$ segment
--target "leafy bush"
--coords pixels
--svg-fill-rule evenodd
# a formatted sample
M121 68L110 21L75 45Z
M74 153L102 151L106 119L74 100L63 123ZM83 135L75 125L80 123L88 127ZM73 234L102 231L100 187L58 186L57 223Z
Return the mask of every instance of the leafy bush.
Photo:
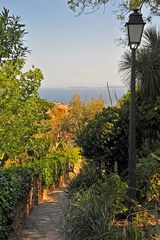
M153 228L146 228L145 231L142 227L138 227L135 223L133 223L131 224L125 228L116 226L114 226L108 231L106 231L106 233L103 238L98 239L101 240L135 240L159 240L158 234L157 236ZM90 238L93 239L95 238ZM95 240L97 240L96 238Z
M128 111L123 111L116 107L107 107L103 112L96 115L95 119L91 120L81 133L78 138L77 142L82 149L84 156L90 159L93 159L94 162L101 167L102 163L104 163L105 167L110 170L113 171L114 166L116 161L118 163L118 167L121 171L127 167L128 161L128 149L127 151L128 145L128 121L127 123L128 115Z
M80 158L80 151L79 147L75 146L77 147L69 147L67 146L64 152L64 154L66 161L67 161L71 164L73 165L77 163Z
M33 163L29 164L30 168L33 169L33 172L38 175L38 176L42 181L44 187L47 188L51 187L51 185L57 181L63 173L65 169L66 163L66 159L63 153L62 154L58 153L60 154L53 155L49 155L44 158L45 159L37 160Z
M90 121L86 127L82 130L78 137L77 142L82 149L84 156L94 162L100 167L103 165L107 170L113 171L114 169L115 163L117 163L119 173L126 173L128 165L128 145L129 123L128 119L129 117L129 92L121 100L118 107L108 107L101 112L96 115L94 119ZM148 103L141 100L137 95L136 102L136 129L137 133L136 138L136 146L137 154L138 158L146 157L151 152L155 151L160 142L160 97L153 103Z
M36 134L41 133L46 133L48 129L47 112L49 105L46 101L40 98L38 94L38 90L40 86L41 81L43 78L41 71L38 69L33 67L32 69L24 73L22 70L25 62L18 60L16 62L8 61L10 62L0 63L0 79L1 83L0 88L1 93L0 104L1 111L0 126L1 129L0 134L0 154L3 156L5 153L9 158L13 158L18 155L31 150L34 146L34 140L37 146Z
M146 103L145 101L141 101L140 98L137 102L137 142L138 152L140 157L145 157L152 152L156 151L157 148L159 148L160 142L160 97L157 97L156 101L153 103Z
M158 202L160 198L160 153L160 149L158 149L153 153L152 153L146 157L139 160L139 161L137 165L137 179L138 197L140 202L142 203L146 203L153 202Z
M104 179L106 180L98 180L97 183L92 184L88 189L80 188L78 192L75 192L69 200L66 217L66 222L65 226L66 236L71 240L80 239L86 240L93 239L97 240L104 239L108 239L104 237L106 237L116 215L126 212L126 208L124 204L124 200L126 195L126 184L121 181L117 174L111 174Z
M81 190L88 190L95 182L96 184L98 180L102 179L102 176L100 172L95 169L97 168L93 167L93 164L89 164L84 163L83 167L80 171L78 175L72 179L71 180L68 184L66 191L67 195L68 198L73 197L73 195Z
M57 151L51 154L46 155L46 157L42 159L38 160L36 160L32 163L27 163L27 167L28 166L32 169L34 173L38 175L38 177L42 180L44 188L49 188L54 183L62 176L66 168L67 161L68 162L70 162L74 164L77 162L80 157L79 150L78 148L70 147L65 150Z
M127 224L126 217L127 219L127 206L126 208L127 200L127 184L121 180L117 174L111 174L107 176L97 176L95 169L85 165L85 167L81 170L80 174L69 183L67 191L68 202L66 208L65 229L66 239L73 240L77 239L90 240L128 240L159 240L158 233L154 226L148 225L148 219L146 223L146 219L142 221L138 218L133 218L133 222ZM138 176L142 175L142 184L144 184L144 178L147 177L148 185L147 191L152 188L151 181L149 185L150 177L155 174L152 171L158 166L156 162L152 162L151 168L145 169L141 162L138 166ZM137 203L135 211L142 214L144 210L144 207ZM145 173L141 175L141 169ZM157 194L159 190L157 187Z
M32 177L34 174L41 179L43 184L44 188L49 188L52 184L56 182L64 172L66 164L70 158L72 162L76 162L79 156L77 149L72 149L70 148L67 156L67 152L63 151L48 155L43 159L35 161L31 163L24 163L23 166L6 168L7 169L0 170L0 239L5 240L7 239L12 229L9 227L12 223L15 211L18 201L22 200L27 196L30 189L31 189Z
M10 226L13 220L17 202L26 197L31 187L31 184L33 172L29 169L26 167L17 167L15 168L11 168L6 170L0 171L0 239L5 240L8 236L11 230Z

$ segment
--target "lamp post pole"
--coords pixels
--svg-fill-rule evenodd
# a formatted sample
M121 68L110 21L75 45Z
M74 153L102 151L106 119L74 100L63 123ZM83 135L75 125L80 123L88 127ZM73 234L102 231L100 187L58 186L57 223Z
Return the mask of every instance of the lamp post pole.
M130 104L129 125L129 174L128 189L128 193L130 214L134 212L133 206L134 207L136 200L136 110L135 97L136 99L135 92L135 81L136 54L136 50L140 44L142 35L143 34L143 30L145 23L143 20L142 15L137 8L129 16L129 20L126 24L128 31L128 43L132 52L131 69L131 78L130 91L131 89L130 98Z
M133 206L136 199L136 118L135 99L135 61L136 49L132 49L132 53L131 70L131 79L130 88L131 92L130 97L130 107L129 126L129 193L128 191L130 206L131 208L132 204Z

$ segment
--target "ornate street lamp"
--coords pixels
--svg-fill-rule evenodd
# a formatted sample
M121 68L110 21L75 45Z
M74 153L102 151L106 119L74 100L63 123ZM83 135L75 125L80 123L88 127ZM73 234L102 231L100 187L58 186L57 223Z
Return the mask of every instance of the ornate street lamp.
M135 98L135 58L136 50L140 44L143 32L143 29L145 24L142 18L142 14L140 14L138 9L135 9L133 13L129 15L129 20L126 24L128 31L128 44L130 47L132 51L131 73L131 82L130 87L131 91L130 104L129 128L129 189L128 193L130 205L130 211L136 200L136 129Z
M129 15L129 20L126 24L128 32L128 43L131 49L137 49L137 48L140 44L143 32L143 30L145 23L142 18L142 14L140 14L138 9L135 9L133 13Z

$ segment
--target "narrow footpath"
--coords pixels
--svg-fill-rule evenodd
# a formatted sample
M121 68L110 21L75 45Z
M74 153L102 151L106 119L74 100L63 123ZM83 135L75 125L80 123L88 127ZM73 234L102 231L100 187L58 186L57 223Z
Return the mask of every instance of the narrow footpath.
M33 211L32 212L27 220L25 225L22 231L21 240L64 240L63 236L63 232L64 216L63 217L64 211L64 206L65 198L63 189L59 189L54 191L42 201L40 205L34 207Z

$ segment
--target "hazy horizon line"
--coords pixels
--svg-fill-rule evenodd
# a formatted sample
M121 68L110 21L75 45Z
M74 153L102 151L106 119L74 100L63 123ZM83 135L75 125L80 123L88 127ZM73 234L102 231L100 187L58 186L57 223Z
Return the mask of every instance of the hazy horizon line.
M107 86L70 86L62 87L58 86L56 87L40 87L40 89L66 89L81 88L107 88ZM128 87L121 85L110 85L109 88L128 88Z

